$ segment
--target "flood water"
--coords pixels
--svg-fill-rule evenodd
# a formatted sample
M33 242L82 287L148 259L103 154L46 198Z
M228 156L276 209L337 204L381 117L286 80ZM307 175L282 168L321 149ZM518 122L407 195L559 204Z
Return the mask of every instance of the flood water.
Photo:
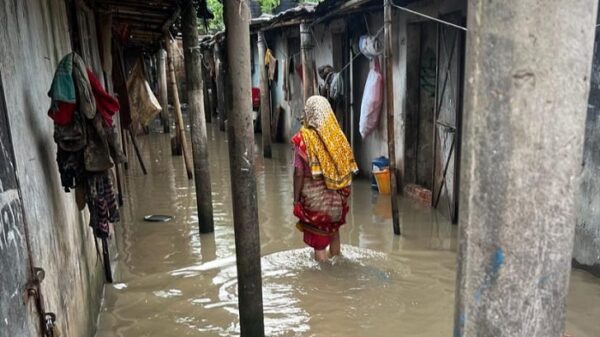
M275 143L272 160L264 160L258 156L256 162L262 257L265 327L267 336L314 336L324 337L347 336L450 336L453 330L454 292L456 256L456 228L435 212L407 200L401 200L402 237L393 236L389 198L373 192L367 179L354 181L348 223L341 230L343 256L322 264L313 263L311 250L305 248L292 215L292 175L290 147ZM171 157L168 136L155 134L138 138L149 173L146 177L132 157L125 182L125 205L122 211L122 221L116 229L118 256L115 284L107 285L96 337L239 336L234 236L232 220L228 149L224 134L209 126L211 172L215 221L215 234L199 236L198 232L194 185L185 176L182 157ZM571 280L567 332L575 337L600 337L600 279L574 269ZM174 221L163 223L144 222L143 217L149 214L175 215Z

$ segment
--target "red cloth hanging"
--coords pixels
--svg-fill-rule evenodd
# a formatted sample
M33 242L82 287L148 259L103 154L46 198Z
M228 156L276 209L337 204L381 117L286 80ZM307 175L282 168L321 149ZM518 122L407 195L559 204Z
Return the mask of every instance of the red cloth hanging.
M118 112L120 108L119 103L116 99L106 92L97 78L93 72L87 69L88 78L96 101L97 112L101 114L106 126L110 127L113 126L113 121L112 117Z
M76 103L71 103L59 101L56 101L53 107L48 110L48 116L58 125L62 126L67 125L71 123L73 119L73 115L76 108Z

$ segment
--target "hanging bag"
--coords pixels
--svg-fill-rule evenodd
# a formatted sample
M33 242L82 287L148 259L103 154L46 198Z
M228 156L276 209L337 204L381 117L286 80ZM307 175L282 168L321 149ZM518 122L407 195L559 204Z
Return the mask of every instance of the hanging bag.
M359 127L359 131L363 139L370 135L377 126L379 121L379 119L383 104L383 78L380 70L380 66L378 57L375 57L371 62L372 66L366 82L362 99L360 120Z

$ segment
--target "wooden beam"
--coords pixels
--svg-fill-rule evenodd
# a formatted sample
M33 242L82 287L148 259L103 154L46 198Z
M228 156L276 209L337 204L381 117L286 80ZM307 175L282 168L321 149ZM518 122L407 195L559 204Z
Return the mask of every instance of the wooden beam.
M197 22L197 12L191 0L185 0L182 4L183 8L182 17L182 30L187 92L191 131L191 137L196 195L199 230L201 234L214 232L214 227L211 184L209 167L207 130L205 118L202 73L202 57L199 45Z
M386 88L385 93L385 101L387 120L388 151L391 191L391 202L394 234L398 235L402 234L399 222L398 197L396 161L395 148L394 97L393 77L392 30L392 13L391 0L384 0L384 61L385 59L384 75Z
M170 89L171 95L175 108L175 114L177 127L177 131L175 136L181 147L183 154L187 175L190 180L193 178L193 173L192 162L185 135L185 126L183 120L175 72L174 65L173 47L171 42L171 38L169 34L165 34L165 41L167 53L167 60L169 71Z
M260 242L254 150L254 139L251 112L251 84L249 24L251 17L248 1L234 0L224 0L224 20L227 28L226 34L228 77L227 85L231 87L231 96L227 103L228 113L228 137L234 225L238 287L239 319L241 337L265 337L264 322L261 265Z

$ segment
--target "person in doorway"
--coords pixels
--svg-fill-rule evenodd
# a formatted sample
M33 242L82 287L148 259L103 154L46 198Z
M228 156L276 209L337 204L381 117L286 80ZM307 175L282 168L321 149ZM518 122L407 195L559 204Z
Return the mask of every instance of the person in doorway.
M320 262L328 259L326 248L329 246L331 256L341 255L339 229L345 222L345 217L349 210L347 201L350 195L350 187L353 176L358 170L351 148L336 119L328 100L321 96L312 96L307 101L305 106L301 130L291 139L295 150L294 161L294 215L298 217L297 228L304 233L304 242L315 250L315 259Z

